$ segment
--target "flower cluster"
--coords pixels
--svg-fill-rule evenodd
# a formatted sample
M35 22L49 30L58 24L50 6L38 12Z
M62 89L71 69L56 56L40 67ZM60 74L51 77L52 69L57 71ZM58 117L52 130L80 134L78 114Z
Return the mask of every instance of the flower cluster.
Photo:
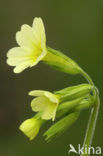
M81 84L81 85L69 87L59 91L54 91L56 92L52 93L48 91L38 90L36 90L29 92L30 97L31 96L35 96L35 97L31 102L31 107L32 111L37 112L37 113L34 117L23 122L20 127L20 130L24 132L24 134L30 138L31 141L35 136L36 136L39 131L40 127L45 123L44 121L50 120L54 121L57 117L58 118L65 116L69 116L59 122L58 124L58 122L52 127L56 126L55 128L50 128L50 133L49 130L45 133L45 137L47 135L48 137L46 138L51 139L49 138L54 137L55 133L63 131L61 129L65 130L65 126L71 125L72 124L71 121L75 121L79 115L79 114L82 109L89 108L93 103L93 99L91 95L90 96L90 92L93 88L91 85L87 84ZM64 122L64 120L67 120L67 122ZM58 131L55 131L55 129L57 130L58 128ZM53 129L53 132L51 132L52 130ZM73 118L74 115L74 120ZM60 126L57 125L59 124ZM78 115L76 115L77 113ZM70 123L69 121L70 119ZM64 124L64 128L63 126ZM33 132L34 130L34 134Z
M90 108L94 106L96 94L95 93L95 87L91 84L80 84L80 85L68 87L58 91L56 91L52 93L48 91L40 90L34 90L29 92L29 95L35 97L31 102L31 108L33 112L36 112L36 115L31 118L26 120L21 124L19 128L26 136L30 138L30 140L34 139L37 135L42 125L44 125L48 120L52 120L54 124L43 134L46 138L46 140L49 140L62 133L63 132L75 122L78 118L81 111L81 110ZM29 26L25 24L23 25L22 26L20 31L16 33L16 40L19 46L13 48L8 51L7 56L7 61L8 65L13 66L14 66L14 71L15 73L19 73L23 71L25 69L29 67L32 67L36 65L41 61L42 61L55 69L59 70L66 73L73 74L83 74L83 70L81 69L77 63L70 58L66 56L61 52L57 50L55 50L51 48L46 45L46 37L45 30L43 22L41 18L35 18L32 27ZM60 120L55 123L54 122L58 117L59 119Z

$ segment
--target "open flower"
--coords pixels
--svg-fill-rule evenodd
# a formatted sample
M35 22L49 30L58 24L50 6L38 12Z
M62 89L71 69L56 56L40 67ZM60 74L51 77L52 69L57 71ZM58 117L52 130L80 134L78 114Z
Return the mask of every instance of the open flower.
M35 17L31 28L29 25L25 24L21 26L21 31L17 32L16 35L16 40L19 46L20 47L15 47L9 50L7 54L7 61L8 65L13 66L15 66L14 71L15 73L19 73L26 69L26 68L34 66L40 61L42 60L42 61L56 69L60 70L60 71L72 74L77 74L81 72L81 70L77 63L75 62L70 58L61 53L60 51L56 50L53 49L47 46L46 45L46 37L44 25L42 20L43 19Z
M42 112L41 117L43 119L47 120L52 119L53 121L55 120L56 112L59 102L59 98L54 94L51 93L51 92L39 90L36 90L29 92L29 95L33 96L37 96L36 98L32 100L31 105L33 111L36 112L40 112L38 111Z
M23 122L20 126L19 128L26 136L30 138L30 140L34 139L37 135L39 131L40 127L42 123L42 120L41 119L37 119L34 117L29 119L28 119Z
M44 26L43 22L41 18L35 18L33 22L33 23L32 27L26 24L22 25L21 30L22 31L17 32L16 35L16 40L19 46L20 47L15 47L9 50L7 54L8 60L7 58L7 63L11 66L15 66L14 71L15 73L19 73L21 72L28 67L31 67L35 65L41 60L44 58L47 52L46 49L46 39Z

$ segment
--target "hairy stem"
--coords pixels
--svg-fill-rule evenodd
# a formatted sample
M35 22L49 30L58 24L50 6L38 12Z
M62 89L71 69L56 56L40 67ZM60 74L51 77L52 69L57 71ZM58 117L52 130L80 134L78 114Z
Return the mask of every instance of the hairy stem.
M87 129L85 138L83 146L84 148L84 153L85 153L85 145L87 148L91 146L92 141L95 129L96 125L97 118L99 110L100 103L98 95L97 96L97 101L95 106L93 107L95 108L92 108L89 121ZM84 154L80 155L83 156L89 156L89 152L88 154Z
M99 94L97 90L93 90L93 94L96 99L96 103L95 103L93 108L91 110L90 118L89 119L89 123L88 124L86 133L83 146L84 148L84 153L85 153L85 146L88 150L88 146L89 148L91 146L94 133L96 125L97 118L99 110L100 102L99 98ZM81 73L87 80L90 84L94 86L94 84L92 80L88 74L84 71L81 69ZM89 152L88 155L86 152L86 154L81 154L81 156L89 156Z

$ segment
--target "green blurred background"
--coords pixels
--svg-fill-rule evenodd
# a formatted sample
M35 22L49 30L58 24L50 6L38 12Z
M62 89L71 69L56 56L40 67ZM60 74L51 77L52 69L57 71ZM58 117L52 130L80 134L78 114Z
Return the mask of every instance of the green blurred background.
M95 135L93 141L93 146L103 146L103 109L102 105L103 95L103 0L45 0L1 0L0 3L0 156L39 156L43 155L48 156L67 156L70 143L77 147L77 144L82 144L89 116L90 111L83 111L80 116L78 120L65 134L49 143L45 142L42 134L48 127L48 125L42 129L38 137L34 140L30 142L18 129L19 126L22 121L34 115L31 110L30 105L31 98L27 95L29 91L35 89L43 89L52 91L61 89L68 86L75 85L86 81L82 77L78 75L74 76L68 75L54 70L44 64L40 62L37 66L26 70L20 74L14 74L11 67L6 64L6 54L9 49L17 45L15 39L15 33L19 30L22 24L27 24L31 25L34 17L42 17L45 24L47 39L47 44L55 49L59 49L79 63L81 67L90 74L100 91L101 103L101 107L96 128Z

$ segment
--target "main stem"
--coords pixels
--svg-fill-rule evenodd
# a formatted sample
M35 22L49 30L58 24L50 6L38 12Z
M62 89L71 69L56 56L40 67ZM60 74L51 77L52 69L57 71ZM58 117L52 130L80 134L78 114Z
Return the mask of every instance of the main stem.
M96 125L97 118L99 109L100 103L98 92L99 91L94 90L93 93L96 99L96 103L95 103L93 108L91 110L90 118L89 119L89 123L88 124L86 133L83 145L84 149L84 153L85 153L85 146L88 150L88 147L90 147L92 142L93 137ZM94 84L92 80L88 74L82 70L81 69L81 74L87 79L90 84L94 86ZM81 154L81 156L89 156L89 152L88 154L86 153L87 154Z
M99 100L94 107L95 108L92 108L89 121L87 129L85 138L83 146L84 148L84 153L85 153L85 147L87 147L87 150L89 146L90 148L92 141L93 137L96 125L97 118L99 109L99 104L100 106L99 102ZM80 156L88 156L89 154L90 153L87 154L83 154Z

